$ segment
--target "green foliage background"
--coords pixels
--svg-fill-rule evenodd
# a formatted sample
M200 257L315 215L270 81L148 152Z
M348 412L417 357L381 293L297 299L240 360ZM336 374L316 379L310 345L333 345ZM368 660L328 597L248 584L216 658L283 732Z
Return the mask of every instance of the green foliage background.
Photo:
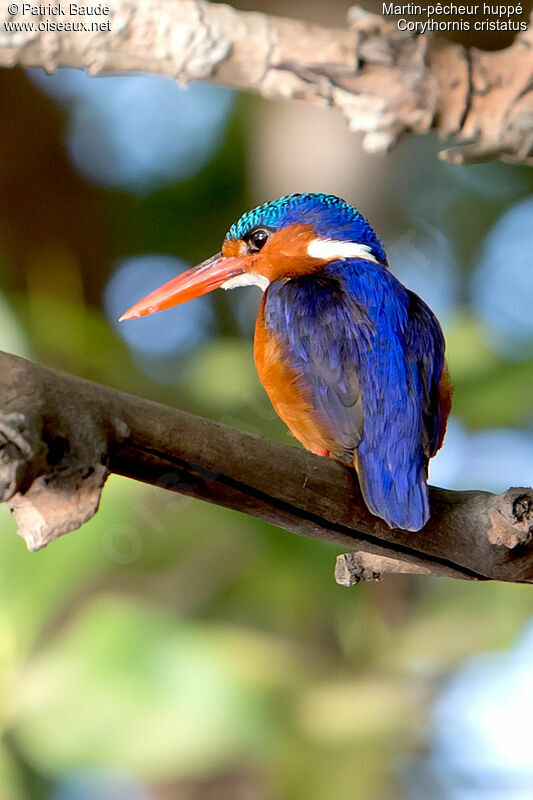
M36 554L27 553L5 508L0 509L0 796L14 800L55 797L104 797L101 776L136 782L120 797L335 800L402 798L407 767L428 745L428 710L448 676L468 655L509 646L533 611L531 588L512 585L480 585L442 580L391 578L378 585L347 590L334 585L333 568L338 548L298 538L250 518L112 476L105 490L99 514L79 531ZM271 411L253 368L250 341L242 337L231 296L220 293L213 298L220 333L188 354L168 360L164 385L148 377L104 316L100 296L116 259L143 252L170 253L196 262L216 251L227 225L254 203L254 169L247 159L251 123L260 101L239 98L221 149L195 177L177 185L135 196L85 184L70 164L62 141L66 118L19 72L0 74L0 97L12 123L0 129L0 223L1 347L64 370L288 442L284 428ZM402 210L403 197L417 191L417 182L431 180L439 187L456 186L455 199L439 222L461 267L465 287L486 232L503 211L533 188L528 170L497 164L469 169L470 183L436 160L437 142L410 140L390 156L382 221L384 239L397 237L409 222ZM532 424L533 349L513 360L498 353L470 307L466 299L446 322L450 366L456 386L454 412L469 430ZM87 794L61 794L59 788L72 776L84 776Z

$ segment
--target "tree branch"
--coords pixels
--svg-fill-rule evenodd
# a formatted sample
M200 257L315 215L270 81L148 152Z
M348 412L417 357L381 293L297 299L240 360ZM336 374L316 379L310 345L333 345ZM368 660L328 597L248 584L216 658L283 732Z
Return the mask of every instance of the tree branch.
M533 583L533 490L516 487L499 496L480 491L454 492L431 487L431 519L422 532L415 533L393 530L366 510L353 471L295 447L285 446L199 417L68 375L0 352L0 500L7 502L31 551L80 526L96 512L101 490L108 474L113 472L247 513L298 534L335 543L361 552L356 559L348 555L336 574L340 583L348 584L386 572L411 572L467 579L492 579Z
M110 31L86 32L7 31L4 23L13 21L4 5L0 12L0 66L42 66L50 73L62 66L88 69L91 74L145 71L173 77L184 83L200 79L253 91L269 98L297 98L340 109L352 130L364 132L364 146L369 152L389 149L403 133L425 133L434 128L441 137L454 140L461 146L445 150L440 156L454 163L469 163L498 157L511 161L533 164L533 31L520 33L511 47L494 53L465 48L442 38L399 31L395 21L352 7L346 29L326 29L300 21L239 10L201 0L112 0Z

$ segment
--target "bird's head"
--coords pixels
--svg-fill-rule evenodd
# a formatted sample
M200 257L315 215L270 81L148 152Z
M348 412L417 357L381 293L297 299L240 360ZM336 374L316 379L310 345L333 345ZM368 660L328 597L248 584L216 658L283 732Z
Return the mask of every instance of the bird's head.
M338 197L319 193L305 193L288 195L257 207L243 215L228 231L220 252L198 265L182 273L145 297L122 315L121 320L136 318L169 308L219 288L228 289L245 285L259 285L264 291L272 281L289 279L321 271L330 261L340 261L350 258L362 258L387 266L386 256L380 241L367 220L353 207Z

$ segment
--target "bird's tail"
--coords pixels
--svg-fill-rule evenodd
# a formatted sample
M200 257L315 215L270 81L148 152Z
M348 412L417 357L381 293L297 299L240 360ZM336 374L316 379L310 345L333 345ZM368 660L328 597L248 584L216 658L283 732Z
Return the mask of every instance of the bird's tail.
M427 485L427 470L422 457L413 464L406 465L404 469L393 471L372 453L368 454L361 453L361 447L356 451L354 464L358 474L361 490L366 504L370 512L383 519L391 528L398 528L409 531L418 531L427 523L430 514Z

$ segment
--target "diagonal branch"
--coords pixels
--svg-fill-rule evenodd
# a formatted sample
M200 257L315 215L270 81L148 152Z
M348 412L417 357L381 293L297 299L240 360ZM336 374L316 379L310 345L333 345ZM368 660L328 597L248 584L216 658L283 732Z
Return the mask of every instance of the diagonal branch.
M203 80L253 91L269 98L300 99L340 109L352 130L364 132L364 145L369 152L388 149L405 133L427 133L430 129L461 146L442 152L441 156L457 164L499 158L533 164L533 30L521 32L510 48L495 52L468 49L443 38L400 31L396 20L352 7L345 29L326 29L297 20L237 10L226 5L198 0L112 0L110 18L102 18L104 30L84 32L79 30L39 31L37 27L42 17L10 16L7 2L0 9L0 66L42 66L50 73L62 66L88 69L91 74L145 71L177 78L181 83ZM60 22L80 25L80 18L65 16Z
M199 417L68 375L0 352L0 500L7 501L30 550L37 549L81 525L95 513L107 473L113 472L247 513L304 536L316 538L361 551L356 559L347 555L338 568L338 581L347 584L393 571L449 576L466 579L493 579L533 583L533 490L516 487L499 496L480 491L456 492L431 488L432 517L423 531L414 534L392 529L366 510L353 471L299 449L272 442Z

